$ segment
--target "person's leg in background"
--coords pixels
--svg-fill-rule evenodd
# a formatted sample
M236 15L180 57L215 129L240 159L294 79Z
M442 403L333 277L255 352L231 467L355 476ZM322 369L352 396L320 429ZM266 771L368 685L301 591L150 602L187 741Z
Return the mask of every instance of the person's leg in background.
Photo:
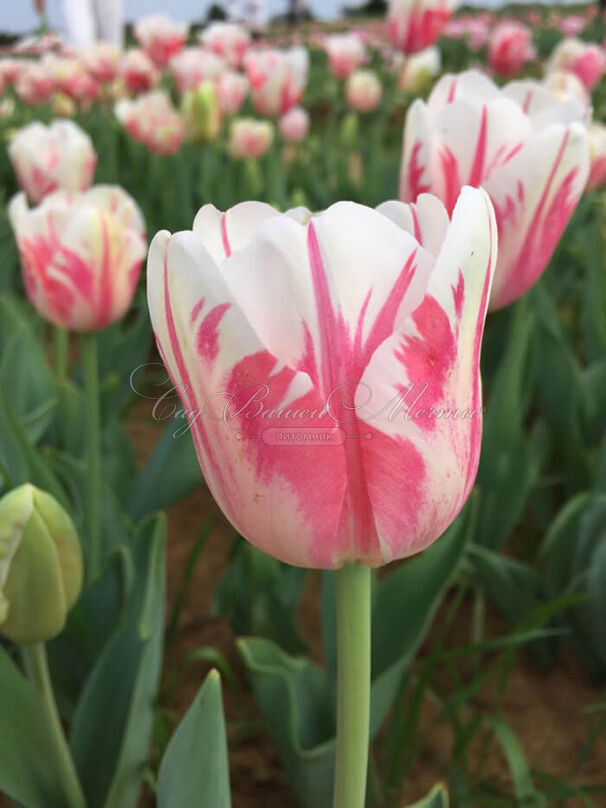
M67 41L69 45L79 49L90 47L96 41L96 28L94 15L92 5L92 0L62 0L62 5L63 15L67 31Z
M123 0L91 0L94 7L98 39L105 42L109 42L117 45L122 46L123 42L124 17L123 12Z

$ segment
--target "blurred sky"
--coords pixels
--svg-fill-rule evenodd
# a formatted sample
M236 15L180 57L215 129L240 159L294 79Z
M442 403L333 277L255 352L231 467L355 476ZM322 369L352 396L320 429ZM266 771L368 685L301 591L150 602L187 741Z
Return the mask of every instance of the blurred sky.
M143 15L158 12L166 13L176 20L188 21L203 18L208 7L212 4L212 0L124 0L125 14L127 20L133 20ZM0 31L16 31L23 32L32 30L37 25L37 18L34 12L32 0L0 0ZM343 0L308 0L308 4L315 16L327 19L338 17ZM60 0L46 0L51 26L61 28ZM288 6L287 0L267 0L267 7L272 15L282 13ZM467 0L468 5L495 7L501 4L500 0ZM365 0L345 0L348 6L360 5ZM549 0L539 0L539 2L549 2Z

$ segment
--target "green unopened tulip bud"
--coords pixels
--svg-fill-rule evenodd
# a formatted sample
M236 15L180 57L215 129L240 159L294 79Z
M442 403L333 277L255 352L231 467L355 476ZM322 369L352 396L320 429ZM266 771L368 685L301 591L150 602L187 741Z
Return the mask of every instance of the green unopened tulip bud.
M195 142L204 142L212 140L218 136L221 125L221 114L216 91L214 85L208 82L203 82L195 89L185 93L182 100L182 110L188 137Z
M60 633L65 624L68 613L81 592L83 572L81 549L75 528L70 517L51 495L36 488L30 484L25 484L5 495L0 501L0 634L17 643L24 644L46 641Z

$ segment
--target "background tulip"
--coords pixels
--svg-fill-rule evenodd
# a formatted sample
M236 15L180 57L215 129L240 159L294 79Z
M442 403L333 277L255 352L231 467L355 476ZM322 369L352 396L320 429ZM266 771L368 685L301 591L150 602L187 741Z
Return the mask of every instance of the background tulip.
M441 55L438 47L430 47L411 56L406 59L400 75L399 84L400 88L408 92L418 93L423 91L431 81L431 79L439 74L441 69Z
M143 51L136 49L131 49L124 54L121 65L120 73L128 92L135 94L151 90L159 82L159 74L153 63Z
M408 112L404 133L400 196L405 201L415 200L420 193L431 192L441 198L448 210L452 210L462 185L482 186L489 194L495 209L499 233L499 255L490 308L499 308L515 300L534 284L545 268L584 190L589 170L587 131L582 122L586 113L583 105L576 100L558 101L546 88L535 82L513 82L501 90L477 70L458 75L445 75L434 88L427 103L417 99Z
M228 149L231 156L236 159L255 159L260 157L268 151L273 141L274 129L273 124L268 121L261 121L251 118L240 118L231 123Z
M213 22L201 33L201 39L204 45L219 56L225 59L231 67L239 68L250 44L251 38L249 32L242 26L236 23L224 22Z
M365 46L360 37L355 34L335 34L326 37L323 42L324 48L328 57L330 70L337 78L345 79L365 61L367 55Z
M223 72L219 75L216 81L216 85L221 112L225 115L229 115L237 113L241 108L249 89L249 85L246 76L231 70Z
M383 91L382 85L378 77L373 71L364 69L355 71L348 79L346 85L345 92L347 104L354 110L358 112L369 112L376 108L381 99Z
M251 88L252 99L256 110L261 114L276 117L280 116L299 103L303 95L307 81L309 65L309 56L307 50L301 47L294 47L287 50L269 49L258 51L249 51L243 61Z
M154 90L133 100L123 99L116 104L114 110L117 117L131 137L145 144L153 151L163 155L173 154L180 148L185 136L185 128L183 120L173 106L169 96L161 90Z
M170 69L175 78L180 93L196 89L198 85L204 81L215 80L227 67L225 61L212 52L199 47L185 49L170 60Z
M307 136L309 130L310 122L309 115L306 110L300 107L295 107L290 110L280 119L279 124L280 131L285 140L292 142L299 142Z
M185 23L175 23L167 16L158 14L145 17L138 20L135 25L134 31L136 39L145 52L155 65L162 68L168 64L171 58L181 50L186 40L189 26Z
M18 131L9 144L8 153L21 186L33 202L38 202L47 194L58 189L73 191L85 190L92 182L97 158L90 137L73 122L65 120L56 120L47 126L39 122L29 124Z
M488 56L490 68L502 76L509 77L518 73L527 62L536 57L536 51L531 42L532 35L530 29L522 23L515 21L504 21L496 26L491 33Z
M192 232L156 234L148 259L148 299L158 346L188 412L205 413L192 420L192 432L202 470L215 497L234 526L254 544L283 561L302 566L332 568L357 560L374 566L418 552L437 538L458 513L475 481L481 437L479 351L496 251L496 231L491 204L483 191L465 189L450 221L439 200L423 196L416 207L392 202L375 211L353 203L338 203L318 216L280 215L263 203L244 203L223 214L209 205L199 212ZM428 385L409 418L401 412L390 419L389 404L411 386L417 390ZM279 443L279 434L322 433L317 445ZM261 405L245 406L253 388L268 389ZM454 410L471 414L456 418Z
M581 81L588 90L592 90L600 80L606 68L606 55L600 47L593 43L587 43L572 37L560 42L554 50L547 66L548 72L559 71L566 71L574 73Z
M407 54L413 53L432 45L441 34L455 8L458 4L457 0L390 0L387 15L387 27L388 35L394 47Z
M39 314L57 326L80 332L99 331L122 317L130 306L146 249L144 221L136 204L121 188L114 186L96 186L82 193L53 192L35 208L29 209L23 193L10 200L9 215L19 249L27 295Z

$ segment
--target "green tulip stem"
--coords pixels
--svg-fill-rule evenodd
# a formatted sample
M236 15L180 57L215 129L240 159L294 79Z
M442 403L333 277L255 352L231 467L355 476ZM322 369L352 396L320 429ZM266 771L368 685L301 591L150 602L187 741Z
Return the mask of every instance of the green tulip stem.
M47 724L53 748L47 750L49 754L53 755L58 775L61 780L67 801L65 805L69 808L85 808L85 800L80 783L61 723L52 686L48 665L46 650L44 643L37 643L29 645L23 645L22 650L24 661L29 678L41 697L43 719Z
M364 565L350 564L335 572L337 635L337 727L334 808L364 808L365 802L369 745L371 655L371 569Z
M84 546L89 549L85 556L87 563L87 577L90 582L96 580L101 570L100 502L99 498L101 477L100 436L99 385L98 359L96 335L92 333L81 335L81 355L84 372L84 382L86 405L86 447L87 469L87 540Z
M68 361L68 350L69 336L68 331L64 328L54 327L54 347L55 369L56 374L59 381L65 381L67 377Z

